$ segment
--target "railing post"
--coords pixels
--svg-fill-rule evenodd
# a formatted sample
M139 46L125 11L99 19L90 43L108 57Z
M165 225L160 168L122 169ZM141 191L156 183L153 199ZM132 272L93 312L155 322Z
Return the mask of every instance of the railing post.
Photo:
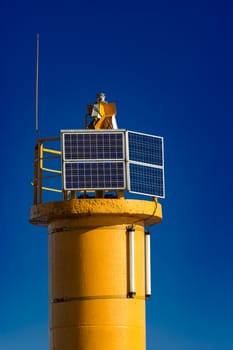
M42 203L42 176L43 158L43 144L40 140L38 143L38 172L37 189L37 196L38 204Z
M36 144L34 151L34 172L33 189L34 190L33 203L34 205L38 204L38 144Z

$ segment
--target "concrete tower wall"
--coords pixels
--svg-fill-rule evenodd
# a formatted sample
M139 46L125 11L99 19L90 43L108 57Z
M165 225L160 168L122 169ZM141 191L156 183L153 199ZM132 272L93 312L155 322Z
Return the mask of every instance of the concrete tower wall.
M108 350L146 350L145 329L145 243L144 225L152 225L160 222L162 217L161 207L156 201L127 200L123 199L86 199L47 203L34 206L31 211L31 222L38 225L48 226L49 233L50 319L50 350ZM135 286L136 294L134 298L129 298L129 237L127 229L133 225L135 232L134 236Z

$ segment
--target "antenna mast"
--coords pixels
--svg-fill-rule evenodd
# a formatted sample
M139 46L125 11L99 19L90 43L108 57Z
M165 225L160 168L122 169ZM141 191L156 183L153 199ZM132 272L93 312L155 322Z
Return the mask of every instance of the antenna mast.
M38 86L39 64L39 33L37 33L37 38L36 55L36 143L38 140Z

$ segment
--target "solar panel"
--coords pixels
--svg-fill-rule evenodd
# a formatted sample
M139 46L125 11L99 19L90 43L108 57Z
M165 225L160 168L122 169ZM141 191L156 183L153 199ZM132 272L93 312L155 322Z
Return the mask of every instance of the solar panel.
M163 199L165 194L164 191L164 182L163 169L160 168L147 166L133 163L128 163L128 173L130 174L129 179L129 191L133 193L141 194L159 197Z
M125 189L125 140L124 131L116 130L107 131L103 130L99 131L83 130L67 130L62 131L63 165L63 188L66 190L99 190L97 189L110 190Z
M93 163L83 162L64 162L64 184L65 190L98 190L102 189L104 190L125 189L125 165L123 161L119 162L97 162Z
M128 187L129 192L152 196L163 198L165 197L164 174L164 152L163 139L162 137L129 131L126 132L127 165Z
M85 132L84 131L80 132L76 132L70 133L63 133L63 159L66 161L90 160L107 159L118 160L124 158L124 136L123 132L95 132L91 131Z
M150 164L154 165L163 166L163 138L161 137L150 135L129 131L127 132L128 142L128 160L133 161Z
M164 180L164 161L163 138L156 136L129 131L121 130L62 130L63 178L63 186L64 190L126 190L130 192L163 198L165 197Z

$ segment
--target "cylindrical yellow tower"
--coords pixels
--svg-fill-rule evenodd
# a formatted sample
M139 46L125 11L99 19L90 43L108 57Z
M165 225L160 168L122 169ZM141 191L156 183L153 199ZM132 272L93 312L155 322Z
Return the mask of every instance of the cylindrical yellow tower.
M94 198L96 199L74 199L33 205L30 215L30 222L36 225L48 226L49 235L50 325L50 350L142 350L146 349L145 328L146 269L145 238L144 226L149 226L159 223L162 218L161 205L156 201Z

